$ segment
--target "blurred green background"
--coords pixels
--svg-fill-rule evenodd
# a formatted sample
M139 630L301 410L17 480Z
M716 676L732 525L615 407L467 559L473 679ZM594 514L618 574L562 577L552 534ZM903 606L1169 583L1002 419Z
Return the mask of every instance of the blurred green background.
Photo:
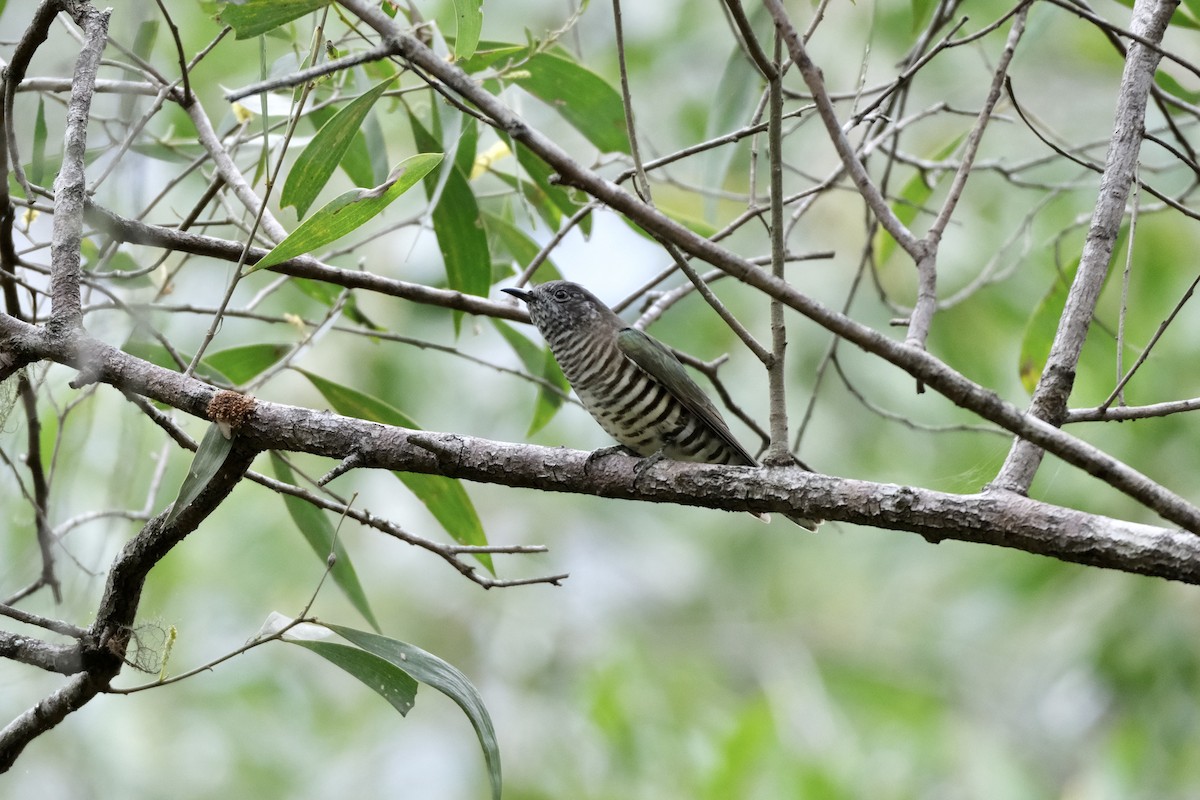
M1022 553L829 523L816 535L737 514L468 485L492 544L546 543L548 554L496 557L502 578L570 572L566 583L484 591L429 554L348 524L341 533L386 634L434 652L463 670L481 691L499 734L507 799L647 800L651 798L1191 798L1199 792L1200 595L1193 587L1068 565ZM487 796L486 776L474 733L457 707L425 686L405 719L360 683L301 649L273 643L174 686L96 700L32 744L0 786L12 798L402 797L451 799ZM1017 182L987 170L973 178L942 248L940 289L947 298L990 268L997 279L936 317L930 351L1013 402L1026 402L1017 367L1034 309L1078 256L1096 189L1095 176L1055 161L1028 167ZM1010 439L989 432L924 428L978 422L862 352L838 351L855 390L916 426L868 410L832 374L815 381L829 335L796 317L789 318L792 424L817 393L799 454L822 473L963 492L980 490L1004 459ZM277 495L246 484L152 573L141 608L147 642L169 625L179 629L168 671L178 674L243 644L272 612L298 613L324 569L294 529ZM440 352L330 332L297 364L399 406L427 429L524 442L536 392L527 382ZM663 0L624 7L631 90L648 157L710 137L719 80L734 46L717 2ZM1102 35L1059 8L1037 4L1011 72L1021 103L1061 139L1102 160L1122 61ZM55 522L98 508L142 506L162 448L160 433L114 392L101 388L70 411L61 432L48 413L46 443L57 443ZM927 3L832 1L810 47L835 93L889 81L923 23ZM1145 208L1132 256L1130 342L1143 344L1194 277L1195 225ZM794 250L837 255L788 267L791 281L827 304L843 305L866 241L861 203L846 191L827 196L796 225ZM667 264L664 254L610 214L598 212L590 239L573 233L552 256L560 271L614 303ZM1186 416L1073 430L1185 496L1194 496L1199 454ZM707 359L732 354L721 375L741 405L766 424L765 374L695 296L651 328L657 337ZM25 608L87 626L113 556L137 525L105 519L72 530L59 563L67 600L56 608L43 593ZM387 328L517 370L521 365L487 321L467 317L457 338L448 311L359 294L362 310ZM964 112L977 110L1008 26L936 59L913 86L909 114L941 102ZM1128 391L1132 404L1200 395L1194 357L1198 320L1185 310ZM433 234L400 230L337 260L417 283L444 280ZM1156 518L1075 469L1047 458L1033 496L1093 512L1156 523ZM389 475L354 472L333 486L420 536L444 536L426 510ZM229 41L195 73L195 85L214 122L231 116L221 92L259 79L259 43ZM0 542L4 591L26 584L38 565L30 512L7 472L0 497L11 513ZM486 2L484 39L515 42L559 28L571 13L566 2ZM913 293L912 265L893 253L850 306L855 318L883 330ZM713 165L697 158L675 168L655 199L676 213L723 224L743 206L709 202L687 187L709 182ZM611 6L594 2L562 41L584 64L616 84ZM1025 163L1049 155L1004 103L985 140L980 163ZM1113 387L1115 340L1100 329L1088 340L1073 406L1097 404ZM0 718L8 721L61 683L28 666L0 666ZM143 159L97 195L103 205L138 208L174 167ZM788 138L796 191L835 163L820 127L810 121ZM610 443L583 410L569 404L532 441L589 450ZM970 126L970 116L940 113L906 130L904 152L929 160ZM215 305L228 265L180 273L172 301ZM192 53L218 32L208 3L170 4ZM525 96L515 106L586 163L595 155L558 117ZM322 409L326 404L306 380L286 372L256 392L266 399ZM718 292L758 336L767 337L765 303L730 280ZM218 344L296 340L286 327L228 319ZM58 29L29 74L70 74L71 41ZM129 42L154 5L114 0L112 38ZM313 611L327 621L366 627L335 587L325 586ZM190 458L169 447L166 475L150 503L154 513L171 500ZM159 320L183 349L191 350L209 319L179 314ZM383 115L390 164L412 152L407 120ZM271 313L319 314L315 302L285 287L263 305ZM746 192L750 155L746 142L734 148L725 189ZM1147 152L1146 172L1175 190L1185 184L1161 151ZM6 39L23 31L30 9L10 2L0 21ZM979 0L964 31L979 30L1009 6ZM1120 286L1114 278L1101 301L1100 322L1115 328ZM77 400L67 370L49 370L58 406ZM765 252L761 228L747 228L729 243L743 253ZM184 136L190 124L174 110L154 119L158 134ZM24 431L14 415L0 436L7 453L21 453ZM153 61L173 76L173 46L161 35ZM419 3L422 12L449 27L450 3ZM1195 49L1196 32L1172 29L1167 46ZM87 326L102 338L122 324L98 313ZM275 278L261 273L243 283L241 302ZM198 177L179 188L177 210L204 188ZM292 42L272 37L267 60L284 59ZM806 26L814 7L791 3L793 17ZM301 19L292 32L303 47L312 23ZM298 457L313 476L332 464ZM946 180L937 174L930 204L940 203ZM895 193L916 173L909 168L890 183ZM1128 14L1113 3L1102 10L1123 24ZM149 680L129 670L122 686Z

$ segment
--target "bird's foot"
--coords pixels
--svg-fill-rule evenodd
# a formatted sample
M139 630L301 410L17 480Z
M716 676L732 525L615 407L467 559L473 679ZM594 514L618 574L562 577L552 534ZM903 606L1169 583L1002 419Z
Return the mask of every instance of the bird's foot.
M633 468L634 474L634 487L636 488L645 471L666 458L664 451L660 450L642 459L635 464Z
M585 475L594 461L605 458L610 455L620 454L630 456L637 456L633 451L623 445L620 444L598 449L589 453L585 460L584 467Z

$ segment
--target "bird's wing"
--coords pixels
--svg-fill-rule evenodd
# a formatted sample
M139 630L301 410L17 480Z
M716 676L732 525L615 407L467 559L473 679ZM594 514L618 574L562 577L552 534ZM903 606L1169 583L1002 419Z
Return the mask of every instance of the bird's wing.
M619 331L617 338L618 347L623 354L663 384L671 394L689 410L703 421L732 449L742 457L747 465L758 465L756 461L733 436L720 413L705 393L688 374L684 367L670 350L660 342L642 331L626 327Z

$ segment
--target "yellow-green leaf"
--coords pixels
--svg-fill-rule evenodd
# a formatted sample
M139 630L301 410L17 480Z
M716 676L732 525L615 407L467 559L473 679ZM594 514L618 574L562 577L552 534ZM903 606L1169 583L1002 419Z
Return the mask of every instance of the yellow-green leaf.
M382 94L393 81L389 78L346 105L324 124L301 153L287 175L280 199L281 206L295 206L299 218L304 216L356 139L365 147L360 129L367 115Z
M376 631L381 630L349 556L326 511L290 494L281 494L285 506L297 529L313 549L323 565L332 552L336 558L330 570L330 576L351 603ZM273 450L270 455L273 471L279 480L287 484L298 485L290 466Z
M459 481L442 476L400 472L393 472L422 502L456 542L471 546L487 546L487 540L478 516L469 497ZM382 400L326 379L305 370L297 370L308 379L338 413L385 424L417 430L421 429L406 414ZM474 556L490 572L494 574L491 555L487 553L479 553Z
M370 220L432 170L443 159L439 153L420 153L402 161L394 170L385 183L368 190L358 189L344 193L321 208L256 263L246 270L246 274L272 266L335 241Z

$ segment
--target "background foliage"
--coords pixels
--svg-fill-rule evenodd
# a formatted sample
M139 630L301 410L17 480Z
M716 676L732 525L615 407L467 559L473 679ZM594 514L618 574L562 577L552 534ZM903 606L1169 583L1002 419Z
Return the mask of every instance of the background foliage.
M484 591L429 554L348 523L339 534L382 631L444 657L477 685L497 727L508 798L817 797L1191 797L1200 783L1200 725L1190 703L1200 678L1200 616L1194 588L995 549L831 524L814 537L736 514L472 485L466 488L490 543L549 545L548 554L493 556L502 579L571 573L561 587L539 584ZM349 676L297 649L271 644L167 688L99 698L32 745L3 782L9 797L207 797L230 790L269 797L483 797L488 781L469 722L451 702L424 687L406 719ZM541 371L539 340L526 328L361 290L350 299L262 271L242 280L230 308L255 308L222 319L206 366L243 385L273 358L385 402L424 429L586 449L609 443L581 410L515 374ZM305 217L344 192L380 184L395 165L418 152L442 152L459 170L432 173L357 233L321 249L324 262L481 295L522 268L585 198L547 183L527 154L497 155L498 136L452 108L393 66L372 62L317 86L318 99L340 91L335 110L375 86L384 96L348 132L362 132ZM1079 257L1097 176L1051 155L1004 101L941 253L940 294L963 299L937 314L928 350L1022 406L1021 358L1049 341L1038 308ZM789 316L791 414L803 433L799 454L824 473L970 493L993 477L1011 442L936 395L914 393L911 378L845 346L839 352L840 379L824 361L831 338L808 321ZM141 607L147 641L177 626L168 672L177 674L243 645L271 611L299 612L324 571L276 493L246 484L152 572ZM625 168L623 118L603 122L620 85L610 5L488 0L475 66L480 76L498 43L555 42L528 71L486 79L536 128L611 178ZM762 92L715 2L667 0L623 6L629 88L647 160L746 125ZM114 392L68 390L69 369L48 369L42 446L54 468L56 524L99 508L163 510L192 461ZM1123 60L1101 31L1053 3L1036 3L1010 73L1016 98L1055 140L1102 162ZM794 226L794 252L833 255L789 264L788 277L807 293L882 331L914 301L913 265L867 224L854 194L831 189ZM946 160L979 109L1006 26L943 53L909 86L908 113L931 112L908 128L888 186L896 207L919 222L947 191ZM255 170L264 105L271 123L287 121L291 90L228 104L226 91L298 69L307 56L315 18L309 14L260 38L224 38L191 75L192 88L222 134L247 120L239 163L262 184L280 146ZM937 11L932 3L831 1L809 46L832 91L852 94L887 81ZM90 175L113 164L96 202L133 216L200 153L187 115L169 103L150 119L131 156L109 160L103 150L148 108L148 98L97 94ZM611 212L597 211L553 250L539 278L554 270L616 303L670 263L660 248ZM1196 225L1147 206L1131 254L1127 340L1143 345L1195 277ZM186 354L196 351L232 271L230 263L175 256L149 275L108 282L126 303L146 303L150 324ZM748 140L674 164L654 186L657 205L706 233L744 212L755 151ZM23 608L86 626L113 556L140 523L109 517L73 527L61 540L62 606L42 591ZM765 374L694 294L654 323L653 334L708 361L730 353L719 375L748 414L766 424ZM1187 414L1075 431L1187 496L1200 465ZM1128 392L1132 404L1200 395L1193 359L1198 323L1186 307ZM428 538L447 538L437 515L389 474L360 471L334 484L357 504ZM1112 391L1120 270L1107 285L1081 365L1072 407L1095 405ZM1088 511L1155 523L1154 515L1050 458L1031 494ZM4 594L29 582L39 560L31 513L11 475L0 482L4 507L14 509L0 539ZM153 4L115 0L110 36L172 76L176 49ZM806 113L788 131L789 184L795 192L826 177L837 164L823 129ZM64 121L61 95L23 91L15 124L24 155L41 138L51 162ZM0 718L14 718L61 679L7 662L0 671ZM338 401L300 370L282 370L252 389L265 400L338 410ZM222 30L212 3L171 4L186 54L197 53ZM103 340L151 346L97 291L85 324ZM178 220L201 196L212 177L202 168L182 178L147 219ZM84 253L88 270L127 272L149 265L160 251L132 246L101 256L99 236ZM69 77L77 45L60 24L28 75ZM728 280L717 291L758 336L767 338L765 299ZM453 3L418 3L434 41L459 54ZM322 619L368 628L352 599L326 584L313 610ZM1174 193L1196 178L1153 152L1142 169ZM1012 6L981 0L949 16L969 15L961 33L983 30ZM299 121L284 163L288 177L329 110ZM202 229L233 239L241 210L223 206ZM761 224L735 232L729 246L756 255L765 250ZM10 40L29 24L25 5L8 3L0 22ZM25 430L12 416L0 437L5 453L22 453ZM1168 50L1194 49L1197 33L1182 23L1168 30ZM363 47L332 14L326 31L346 52ZM1170 64L1162 71L1185 96L1196 76ZM330 468L328 460L297 456L292 464L314 478ZM576 62L596 79L555 101L562 81L582 81ZM36 254L49 235L35 219L26 245ZM317 322L337 316L308 347L292 352ZM1125 26L1129 11L1112 2L1096 11ZM793 3L788 10L802 27L815 7ZM860 254L875 244L875 269L859 272ZM178 422L197 440L206 427L181 415ZM492 173L475 174L482 153L496 157ZM297 209L272 209L294 231Z

